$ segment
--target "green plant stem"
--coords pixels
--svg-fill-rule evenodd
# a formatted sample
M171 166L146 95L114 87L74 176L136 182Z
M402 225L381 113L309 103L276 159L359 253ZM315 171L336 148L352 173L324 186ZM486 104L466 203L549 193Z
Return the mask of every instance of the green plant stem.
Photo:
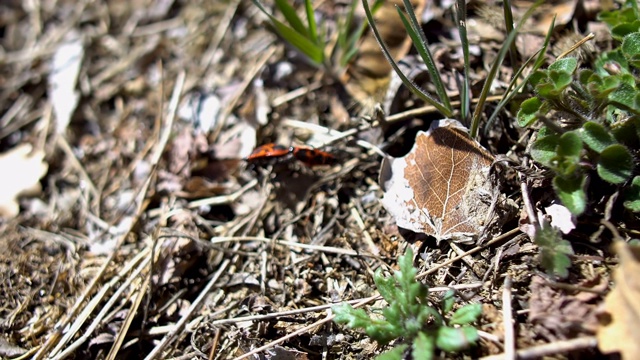
M467 26L466 28L467 17L466 0L458 0L457 5L458 29L460 37L463 54L464 70L464 76L461 94L461 104L460 108L461 112L461 117L465 123L468 123L470 102L469 81L470 75L469 52L469 43L467 33Z
M514 41L517 34L524 23L531 15L536 8L542 3L542 0L538 0L524 15L513 32L509 34L499 52L497 57L488 73L472 117L470 132L470 136L475 139L477 137L480 120L481 115L493 81L495 79L498 70L501 65L512 42Z
M509 34L514 31L513 24L513 17L511 7L511 0L504 0L503 3L503 10L505 21L505 26L507 34ZM510 45L509 57L510 55L511 66L516 69L517 61L517 49L515 41Z

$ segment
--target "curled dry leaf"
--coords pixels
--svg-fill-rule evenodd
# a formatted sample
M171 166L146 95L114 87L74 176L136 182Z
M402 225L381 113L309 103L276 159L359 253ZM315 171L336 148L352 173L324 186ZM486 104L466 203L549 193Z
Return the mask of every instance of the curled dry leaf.
M603 353L619 352L623 359L635 359L640 353L640 334L638 330L640 326L640 276L640 246L630 246L623 241L616 241L614 248L619 257L620 267L614 270L613 277L616 286L606 297L604 305L605 313L599 316L600 326L597 332L598 346Z
M44 160L44 152L40 150L32 151L32 146L28 144L22 144L7 152L0 155L0 170L11 175L0 177L0 217L15 217L19 212L18 197L24 195L36 195L41 191L40 178L45 175L48 169L48 165Z
M384 158L380 174L380 184L385 192L382 203L395 219L398 226L407 229L432 236L438 240L451 240L459 242L467 242L474 241L489 228L496 229L507 221L512 213L501 195L490 180L489 173L493 158L483 147L469 136L464 126L456 120L444 119L433 122L428 132L419 132L413 148L404 158Z

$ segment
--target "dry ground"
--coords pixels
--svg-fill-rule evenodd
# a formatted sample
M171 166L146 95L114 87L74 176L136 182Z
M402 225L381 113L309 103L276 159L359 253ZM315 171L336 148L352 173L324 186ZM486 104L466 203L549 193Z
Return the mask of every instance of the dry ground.
M505 340L524 350L551 343L547 352L558 359L568 356L561 348L573 349L573 356L595 356L595 310L610 286L610 256L606 239L598 243L589 237L597 228L590 217L571 236L576 254L569 278L559 283L538 267L536 246L518 228L518 218L505 223L501 236L483 244L455 245L400 232L379 202L382 195L377 179L381 156L371 148L379 147L395 157L407 152L417 131L439 116L427 108L419 116L400 116L383 127L369 128L364 112L338 83L323 76L265 28L263 15L248 1L13 1L0 3L0 151L27 143L43 153L47 168L39 197L22 199L20 215L0 221L0 357L151 358L237 358L265 345L264 358L369 358L383 350L364 335L326 321L329 307L341 301L365 299L377 294L371 276L377 268L392 270L408 245L419 251L416 264L435 301L447 287L459 290L460 303L479 302L484 305L481 343L468 353L442 356L475 358L503 353ZM242 159L256 145L271 142L316 145L339 135L328 132L359 129L363 131L328 146L339 162L334 166L310 169L295 160L251 169ZM78 101L68 124L60 124L55 103L73 103L73 98L54 99L51 82L52 58L64 43L80 45L82 60L77 80ZM506 111L481 141L493 154L508 154L516 160L523 154L531 133L515 127L512 114ZM434 49L446 76L461 65L456 41L447 37L454 31L446 8L433 12ZM475 32L472 85L477 89L505 34L484 30ZM552 198L548 181L543 176L530 179L531 197L536 204L548 204ZM521 206L520 184L514 170L502 170L504 193ZM422 106L401 90L389 116ZM542 32L533 28L518 45L522 52L535 51ZM513 328L502 324L509 307L515 320ZM0 169L5 177L20 176L22 169ZM506 64L499 79L508 81L512 72ZM544 30L547 18L538 17L535 23ZM448 75L450 86L455 89L455 77ZM565 19L560 26L570 28L571 22ZM499 95L504 81L495 88Z

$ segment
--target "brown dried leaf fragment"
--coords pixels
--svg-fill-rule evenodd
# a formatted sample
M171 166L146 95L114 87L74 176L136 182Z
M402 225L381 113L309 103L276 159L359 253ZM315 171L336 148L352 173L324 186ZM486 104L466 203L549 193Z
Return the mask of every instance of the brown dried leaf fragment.
M413 149L403 158L387 159L383 160L380 178L380 183L385 193L382 201L384 206L394 217L399 227L436 237L437 240L472 241L480 236L490 223L495 224L493 206L500 195L490 181L489 172L493 157L478 143L469 136L464 126L456 120L444 119L433 122L428 132L419 132ZM495 220L506 221L508 217L496 216Z
M603 353L619 352L623 359L635 359L640 353L640 315L640 269L640 246L630 246L622 241L617 241L613 246L619 257L620 267L614 270L613 277L616 286L607 296L604 303L605 313L599 317L601 327L597 330L598 346Z

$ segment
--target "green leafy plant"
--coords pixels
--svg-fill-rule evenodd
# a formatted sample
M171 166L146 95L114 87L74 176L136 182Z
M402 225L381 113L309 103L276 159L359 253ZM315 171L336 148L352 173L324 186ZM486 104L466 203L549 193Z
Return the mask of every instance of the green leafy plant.
M328 50L330 45L327 39L326 27L318 27L312 2L311 0L304 0L304 8L306 16L304 20L299 16L294 7L290 4L291 0L275 0L275 6L284 18L284 22L278 19L275 15L271 14L259 0L251 0L268 17L273 30L295 49L306 56L313 64L324 69L331 74L335 74L335 67L345 67L351 59L357 52L358 41L366 28L366 23L357 24L354 17L357 0L352 0L345 17L337 20L337 39L332 51ZM374 11L382 4L384 0L377 0L374 4Z
M568 270L571 265L571 261L569 256L574 254L572 247L569 241L562 239L560 233L546 222L536 231L534 241L540 249L539 256L541 266L550 274L554 274L565 279L568 275Z
M631 181L635 165L633 153L639 151L640 133L640 38L637 2L629 0L624 7L618 11L605 13L600 16L610 27L614 38L622 37L620 46L603 54L594 63L592 68L579 69L578 59L569 57L556 60L546 69L536 71L529 80L537 96L523 102L517 116L519 125L524 127L533 125L536 121L542 121L544 125L531 149L531 154L534 159L554 171L553 187L558 197L573 214L580 216L588 207L587 191L589 177L594 175L611 184L623 188L624 206L633 211L640 211L637 201L640 196L637 180ZM550 119L548 113L565 120Z
M475 343L478 337L477 330L470 324L477 320L481 312L481 304L471 304L464 306L453 312L455 301L454 291L450 291L445 294L438 309L429 305L428 296L429 292L428 287L415 280L416 270L413 266L413 251L409 248L406 254L399 258L400 271L395 272L394 277L384 277L379 269L374 276L374 281L379 292L389 305L381 311L381 316L369 316L364 309L355 309L346 303L333 307L336 323L347 324L348 328L363 328L367 335L381 344L385 345L395 339L404 338L403 343L380 355L377 359L402 359L402 355L411 348L415 358L432 359L436 349L452 352L462 350Z
M387 60L407 88L415 95L434 107L445 116L453 118L455 110L452 106L433 58L428 48L428 42L417 19L409 0L403 0L404 7L407 15L397 6L397 10L411 39L427 68L432 82L437 93L435 97L419 87L402 73L376 28L367 0L362 0L363 6L374 35L378 41ZM541 2L539 0L522 18L514 30L512 24L507 24L508 35L499 53L488 74L471 119L470 134L475 138L478 134L479 125L491 86L506 55L511 51L512 59L515 59L515 51L514 42L520 28ZM469 96L469 44L466 33L466 1L459 0L456 13L464 60L464 70L465 74L460 92L460 116L464 122L468 119L470 101ZM503 108L520 90L528 78L518 82L523 70L527 65L532 64L534 70L539 68L543 64L544 56L550 38L548 35L542 49L523 64L518 70L513 78L503 99L496 108L489 121L490 123ZM505 19L511 19L510 1L505 1L504 9L505 13Z

